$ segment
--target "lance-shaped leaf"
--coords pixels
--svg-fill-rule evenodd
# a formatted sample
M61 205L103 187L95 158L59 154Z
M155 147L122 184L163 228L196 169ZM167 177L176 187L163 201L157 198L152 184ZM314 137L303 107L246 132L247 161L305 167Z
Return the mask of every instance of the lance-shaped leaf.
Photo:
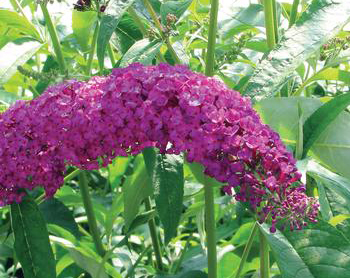
M176 235L176 231L181 217L184 191L184 173L183 168L184 160L182 155L167 155L160 154L153 149L148 148L143 151L147 171L152 178L151 178L154 189L154 194L156 205L156 209L162 224L163 224L166 244Z
M316 51L328 40L337 34L341 29L350 19L350 6L348 0L340 0L336 1L330 0L315 0L303 14L294 26L287 31L281 41L257 67L245 90L245 94L254 98L270 96L277 92L299 65L312 55Z
M268 224L261 225L260 228L266 237L268 241L281 272L283 278L327 278L331 277L344 278L350 277L350 242L345 238L341 232L326 222L321 221L317 224L311 224L299 231L293 231L270 233Z
M304 141L303 144L303 156L304 158L309 150L319 137L329 124L331 124L337 117L350 103L350 93L340 95L334 98L319 108L309 117L308 117L303 126Z
M102 17L100 26L100 30L98 35L97 46L97 55L101 69L104 65L104 57L107 45L121 18L126 11L132 4L135 0L128 0L124 2L116 0L109 1L109 3L104 15Z
M25 278L55 278L56 276L54 256L50 245L48 231L43 217L38 207L34 201L25 198L20 204L15 203L11 205L11 222L15 240L14 244L15 252L24 272Z

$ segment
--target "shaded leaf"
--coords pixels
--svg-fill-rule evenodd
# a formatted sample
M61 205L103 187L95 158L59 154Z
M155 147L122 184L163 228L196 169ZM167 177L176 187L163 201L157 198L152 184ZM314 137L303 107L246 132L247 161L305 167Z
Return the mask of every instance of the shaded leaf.
M65 229L71 233L76 237L79 238L81 234L80 234L78 226L74 219L73 214L62 202L55 198L51 198L46 200L38 206L48 224L54 224L59 226Z
M26 278L55 278L56 276L54 256L50 245L48 231L43 217L38 207L34 201L25 198L20 204L15 203L11 205L11 219L12 229L14 233L15 240L14 245L17 257L20 262Z
M164 228L165 243L167 244L176 234L182 211L184 188L183 156L179 155L157 154L152 175L152 180L157 211Z

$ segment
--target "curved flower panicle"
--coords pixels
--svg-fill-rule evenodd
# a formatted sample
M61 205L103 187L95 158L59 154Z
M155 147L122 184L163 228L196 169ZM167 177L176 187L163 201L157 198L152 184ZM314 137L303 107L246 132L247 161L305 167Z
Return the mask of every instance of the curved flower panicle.
M2 168L0 175L0 204L4 205L20 201L23 195L22 188L32 189L38 185L44 187L47 196L52 196L62 184L66 165L73 165L83 169L96 169L109 163L117 156L136 155L146 147L153 146L159 148L161 152L177 154L186 150L188 162L197 162L204 165L206 174L228 184L224 188L225 192L235 196L237 200L247 202L258 212L263 222L267 217L272 219L272 232L276 222L288 218L291 229L302 227L307 219L316 221L318 205L315 199L307 197L293 158L284 146L278 134L262 123L257 113L253 110L249 99L243 97L237 92L229 89L221 82L190 71L186 66L161 64L156 66L146 66L136 63L126 68L113 70L112 74L106 77L93 77L88 82L71 81L51 87L39 97L29 102L19 101L0 116L0 164Z

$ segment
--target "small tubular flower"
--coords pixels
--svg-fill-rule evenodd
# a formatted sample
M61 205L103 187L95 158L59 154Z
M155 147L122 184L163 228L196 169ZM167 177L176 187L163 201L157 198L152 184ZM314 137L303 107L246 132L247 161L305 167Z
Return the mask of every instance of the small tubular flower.
M111 75L104 77L92 77L88 82L70 81L50 87L39 97L31 101L18 101L0 116L0 164L2 168L0 175L0 206L20 201L23 195L23 188L30 190L37 186L41 186L45 189L47 197L52 196L63 183L64 174L67 165L73 165L82 169L92 170L108 164L117 156L137 155L146 147L157 147L163 153L178 154L185 151L189 162L197 162L204 165L206 174L228 184L222 189L227 193L235 196L238 201L249 202L252 208L256 210L261 220L272 219L271 231L275 231L275 223L287 220L291 229L300 229L308 220L315 221L318 211L318 202L313 198L307 197L293 158L284 146L277 133L261 122L259 116L253 109L249 99L243 97L237 92L229 89L219 81L191 71L182 65L172 66L163 63L156 66L146 66L136 63L125 68L114 69Z

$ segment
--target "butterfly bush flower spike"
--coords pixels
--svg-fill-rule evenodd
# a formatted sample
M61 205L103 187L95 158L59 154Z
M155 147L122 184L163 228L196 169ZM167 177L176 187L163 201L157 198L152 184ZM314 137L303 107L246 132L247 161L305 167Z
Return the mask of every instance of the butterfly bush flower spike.
M318 211L318 204L315 199L306 196L304 186L300 181L300 174L295 166L296 162L284 146L277 133L261 122L259 117L252 107L249 99L243 97L237 92L229 89L219 81L191 71L182 65L173 66L162 64L155 66L146 66L136 63L125 68L114 69L111 75L104 77L94 76L88 82L70 81L49 88L39 97L31 101L18 101L0 116L0 164L2 168L0 175L0 204L4 205L20 201L24 194L23 188L30 190L39 185L45 189L47 197L52 196L63 183L64 174L67 165L73 165L82 169L92 170L108 164L117 156L137 155L146 147L158 147L162 153L177 154L186 151L188 162L197 162L204 165L206 174L228 185L223 188L227 194L234 195L238 201L248 202L258 214L262 223L268 219L272 222L271 232L275 231L277 223L290 226L291 230L300 229L309 221L315 222Z

